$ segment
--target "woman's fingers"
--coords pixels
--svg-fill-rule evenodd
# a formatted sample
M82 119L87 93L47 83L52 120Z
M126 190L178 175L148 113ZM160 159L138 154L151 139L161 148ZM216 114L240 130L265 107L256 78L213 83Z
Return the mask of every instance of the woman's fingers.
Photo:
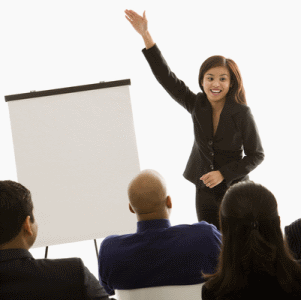
M132 20L141 18L142 20L142 17L133 11L130 10L130 11L127 10L125 11Z
M207 174L205 176L204 174L201 178L201 181L202 179L205 184L208 180L210 176Z
M126 12L126 16L129 20L130 17L131 21L133 19L133 15L128 11L126 9L125 14Z
M210 174L205 174L207 175L204 175L199 179L202 180L205 185L210 188L214 187L216 185L214 181L214 177L213 179L211 175L210 177Z
M132 10L129 11L131 14L132 15L138 18L143 18L141 16L134 11Z
M132 21L129 17L125 16L127 20L131 23Z
M133 17L133 14L126 10L125 13L126 13L126 17L131 19L132 21Z
M142 35L147 31L147 27L148 27L146 18L143 18L133 11L131 10L125 10L127 20L128 20L136 31L141 35Z
M204 183L207 187L212 188L216 185L214 180L212 179L208 179L205 184L205 181Z

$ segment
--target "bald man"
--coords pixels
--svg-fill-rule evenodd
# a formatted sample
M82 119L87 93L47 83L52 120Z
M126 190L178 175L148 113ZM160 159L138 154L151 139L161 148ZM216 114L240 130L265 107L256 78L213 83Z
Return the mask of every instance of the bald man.
M133 289L158 286L199 284L203 282L202 272L211 274L215 272L221 243L221 235L215 226L204 221L195 224L171 226L169 219L172 206L171 198L168 194L164 178L157 172L153 170L143 170L130 183L128 188L129 204L129 210L136 215L138 221L136 234L114 235L106 237L100 246L99 257L99 281L109 295L115 295L114 289Z

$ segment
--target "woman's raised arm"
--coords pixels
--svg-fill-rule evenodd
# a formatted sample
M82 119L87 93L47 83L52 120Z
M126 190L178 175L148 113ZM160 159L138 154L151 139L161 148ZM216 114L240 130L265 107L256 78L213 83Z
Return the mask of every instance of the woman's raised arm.
M145 10L142 17L135 12L131 10L125 10L127 20L131 23L134 28L143 38L145 43L145 47L142 51L146 58L151 68L154 75L158 81L169 94L175 100L186 109L191 113L194 107L196 99L196 95L186 86L184 82L178 79L175 75L170 69L156 44L153 41L148 31L148 22L145 15Z
M132 10L125 10L126 16L125 16L127 20L131 23L133 27L142 37L144 41L146 49L153 47L155 43L154 43L152 38L148 30L148 22L146 18L145 12L144 10L143 17L138 14Z

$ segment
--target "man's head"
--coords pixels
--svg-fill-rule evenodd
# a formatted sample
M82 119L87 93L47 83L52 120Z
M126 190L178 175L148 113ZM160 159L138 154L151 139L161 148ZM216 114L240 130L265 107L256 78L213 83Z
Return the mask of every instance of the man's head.
M33 205L30 191L20 184L9 180L4 181L0 181L0 249L20 248L29 249L33 244L37 235L37 225L34 219L33 212Z
M160 219L168 219L172 205L170 196L168 196L165 181L163 177L157 172L153 170L142 170L130 183L128 189L128 194L130 203L129 206L131 212L136 214L139 221L145 220Z

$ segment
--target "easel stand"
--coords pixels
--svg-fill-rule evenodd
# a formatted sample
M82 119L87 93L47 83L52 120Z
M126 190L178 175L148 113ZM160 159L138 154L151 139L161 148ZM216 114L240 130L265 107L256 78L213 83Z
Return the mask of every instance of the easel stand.
M96 239L94 239L94 243L96 252L96 257L98 261L98 252L97 243ZM48 246L46 246L45 251L45 259L47 259L48 253Z

